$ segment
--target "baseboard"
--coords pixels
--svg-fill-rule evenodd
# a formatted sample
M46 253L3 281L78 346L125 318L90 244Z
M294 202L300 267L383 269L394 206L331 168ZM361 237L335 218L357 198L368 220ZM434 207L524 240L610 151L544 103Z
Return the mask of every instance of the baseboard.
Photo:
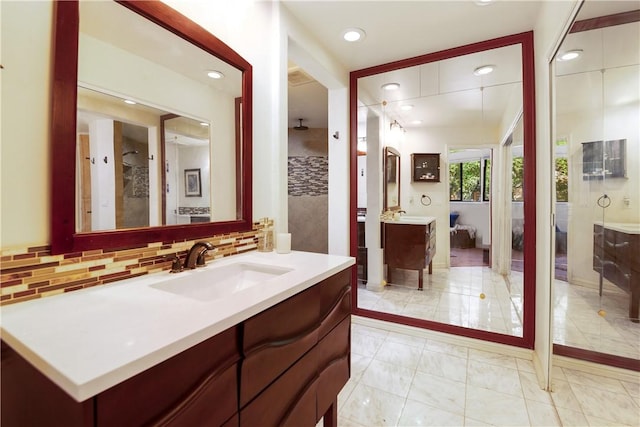
M610 366L601 364L563 356L553 355L552 363L554 367L559 367L577 370L597 375L634 383L640 383L640 372Z
M353 315L352 316L352 323L417 337L430 339L449 344L460 345L479 350L497 353L522 359L532 361L533 359L533 350L471 338L454 335L390 322Z

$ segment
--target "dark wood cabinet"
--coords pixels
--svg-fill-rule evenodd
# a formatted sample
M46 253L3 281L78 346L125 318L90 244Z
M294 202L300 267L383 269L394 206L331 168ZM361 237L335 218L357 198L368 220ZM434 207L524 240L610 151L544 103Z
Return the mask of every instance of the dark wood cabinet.
M351 271L346 269L221 333L83 402L77 402L30 364L9 346L2 342L2 370L1 383L2 401L1 422L2 426L132 426L148 425L181 426L205 425L210 426L313 426L324 416L324 426L337 426L337 395L350 377L350 351Z
M440 182L440 153L411 153L412 167L412 182Z
M626 139L619 140L597 141L582 143L583 155L583 180L599 180L611 178L622 178L626 176Z
M148 425L222 425L238 414L237 394L228 391L238 389L237 366L240 359L238 348L238 327L233 327L83 402L77 402L3 342L2 347L2 426L111 426L118 427Z
M635 323L639 323L640 299L640 256L640 234L632 234L594 224L593 245L593 269L600 274L600 294L602 294L603 278L607 279L620 288L630 294L629 303L629 319Z
M357 237L358 241L356 262L357 268L357 274L358 280L366 281L368 273L367 268L367 261L368 263L367 252L365 234L365 221L357 221Z
M423 290L423 271L428 265L428 272L432 275L432 262L436 252L436 222L432 221L425 225L421 224L393 223L389 222L384 224L384 255L387 266L387 281L392 282L392 270L397 268L401 269L418 270L418 289Z
M329 278L244 322L243 355L240 376L240 422L241 426L270 425L314 425L327 411L331 412L334 402L321 412L316 413L317 399L325 403L329 394L335 400L337 394L349 378L351 287L351 270L344 270ZM313 401L313 414L306 421L309 399ZM331 425L330 420L325 420L325 425Z

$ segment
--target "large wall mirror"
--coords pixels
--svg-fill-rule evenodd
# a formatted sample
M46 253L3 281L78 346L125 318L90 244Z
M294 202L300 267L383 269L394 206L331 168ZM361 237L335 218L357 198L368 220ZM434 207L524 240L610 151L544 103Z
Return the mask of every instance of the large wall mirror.
M352 165L366 165L368 172L352 175L354 189L368 191L379 188L385 193L366 193L366 207L358 206L361 221L378 223L388 201L388 175L375 172L387 169L360 158L386 150L380 162L387 162L387 151L396 152L404 165L410 165L415 153L433 153L441 162L431 167L441 171L439 180L415 180L409 166L399 172L398 202L396 206L403 214L391 220L413 226L423 218L436 219L424 246L433 260L433 270L421 290L416 287L416 271L395 269L391 281L385 263L383 239L366 236L367 248L359 248L360 259L367 250L368 278L359 274L354 286L356 313L364 316L508 344L532 348L534 336L535 255L535 148L532 33L528 32L351 72ZM376 271L382 271L382 286L370 286ZM468 252L457 252L456 242L463 242ZM367 232L378 233L382 226L367 227ZM363 184L362 179L379 181L379 185ZM355 230L355 211L352 225Z
M639 316L640 294L640 130L638 123L640 108L640 12L637 2L604 2L587 0L582 4L574 23L562 42L551 66L553 73L554 102L555 208L556 223L555 246L551 249L555 260L553 341L554 353L640 371L640 329Z
M251 153L252 69L250 64L213 35L161 2L66 1L55 3L55 31L52 127L52 252L57 253L100 248L109 249L141 245L151 242L195 239L233 231L251 230Z

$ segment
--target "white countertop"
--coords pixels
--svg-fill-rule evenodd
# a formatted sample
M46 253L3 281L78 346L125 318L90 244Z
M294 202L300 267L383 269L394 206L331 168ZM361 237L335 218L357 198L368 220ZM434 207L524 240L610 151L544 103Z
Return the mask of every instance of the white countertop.
M77 401L83 401L201 342L294 295L316 283L354 264L355 258L293 251L289 254L263 253L255 251L208 262L206 267L173 275L168 271L125 280L106 285L1 307L1 331L3 340ZM202 301L155 289L149 286L168 276L179 277L194 276L221 266L238 262L251 262L293 269L268 281L220 299Z
M628 234L640 234L640 223L613 223L604 221L604 228L617 231ZM596 221L595 224L602 226L602 221Z
M419 225L426 225L436 220L436 217L420 216L416 216L402 215L397 219L389 219L384 221L385 223L396 224Z

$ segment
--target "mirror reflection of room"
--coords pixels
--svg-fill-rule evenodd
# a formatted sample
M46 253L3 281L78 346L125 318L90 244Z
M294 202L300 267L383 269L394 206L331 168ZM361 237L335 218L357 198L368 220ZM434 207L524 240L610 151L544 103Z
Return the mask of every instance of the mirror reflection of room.
M240 139L235 133L240 121L238 103L242 95L242 72L114 2L81 2L78 59L78 193L77 231L85 232L154 226L236 220L239 215L238 196L241 190L237 183ZM121 31L112 32L116 21ZM197 69L184 65L198 63Z
M554 115L556 122L554 136L555 172L555 246L551 249L555 255L553 331L554 353L564 355L571 354L592 360L630 359L636 362L640 357L640 325L637 320L640 295L640 210L638 201L640 197L640 149L638 120L640 108L640 23L637 19L637 11L629 12L636 4L613 3L605 5L587 0L582 7L573 27L560 46L553 65L555 93Z
M358 307L372 311L519 337L523 336L524 277L523 254L524 245L523 172L523 89L520 45L516 44L360 78L358 82L359 109L358 114ZM379 168L388 147L399 152L400 185L399 204L390 203L388 193L394 177L388 163ZM411 230L404 239L407 248L385 247L390 241L391 227ZM403 250L405 262L416 254L427 264L395 268L397 252ZM423 161L415 172L416 159L432 159L426 153L435 157L436 166L433 170ZM490 73L482 74L482 65L492 65ZM379 222L383 222L381 236L376 236L380 227ZM407 236L424 236L415 241Z

